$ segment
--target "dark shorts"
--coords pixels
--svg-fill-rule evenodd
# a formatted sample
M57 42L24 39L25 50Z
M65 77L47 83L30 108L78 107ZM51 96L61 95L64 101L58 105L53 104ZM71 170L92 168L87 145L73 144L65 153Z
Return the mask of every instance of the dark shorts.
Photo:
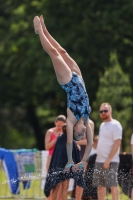
M103 164L105 163L97 163L96 161L95 165L93 177L93 186L97 187L104 186L108 188L109 188L113 186L117 186L118 182L117 175L118 177L118 171L119 163L113 162L110 163L110 166L108 170L107 168L107 170L103 168Z

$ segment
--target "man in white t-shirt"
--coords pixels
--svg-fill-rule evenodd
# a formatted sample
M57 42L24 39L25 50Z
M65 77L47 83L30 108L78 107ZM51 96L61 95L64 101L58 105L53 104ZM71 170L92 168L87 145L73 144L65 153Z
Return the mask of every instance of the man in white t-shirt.
M131 200L133 200L133 133L131 137L131 143L130 141L131 146L131 150L132 158L132 185L131 196Z
M93 185L98 188L98 200L104 200L106 195L106 188L111 188L112 200L118 200L118 190L117 185L118 181L117 179L117 175L119 164L119 158L120 148L122 136L122 127L120 123L116 120L112 118L112 108L110 104L108 103L102 103L100 107L100 118L101 118L103 122L100 126L99 134L99 138L97 148L97 155L96 159L94 172L93 177Z

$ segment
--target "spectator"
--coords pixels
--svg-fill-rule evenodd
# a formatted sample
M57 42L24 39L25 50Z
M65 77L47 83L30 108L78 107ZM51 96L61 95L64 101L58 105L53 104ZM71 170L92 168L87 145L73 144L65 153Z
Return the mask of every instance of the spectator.
M62 136L62 128L63 126L66 122L66 117L64 115L60 115L58 116L57 116L54 123L55 125L55 127L48 129L46 133L45 140L45 149L49 151L47 158L46 166L46 170L48 171L51 160L53 153L54 149L57 139L61 134ZM51 200L51 194L47 199L47 200Z
M94 172L93 177L93 186L98 187L97 189L98 195L98 200L104 200L106 195L106 188L110 188L111 190L112 200L118 200L118 189L117 185L118 181L117 179L117 175L119 164L119 158L120 148L122 136L122 127L120 123L116 120L112 118L112 108L110 104L108 103L102 103L100 107L100 118L102 119L103 123L100 125L99 136L98 144L97 149L97 155L96 159Z
M56 141L58 136L62 134L62 128L63 126L66 122L66 117L64 115L60 115L58 116L57 116L54 123L55 123L55 127L48 129L46 133L45 140L45 149L49 151L48 157L47 160L46 166L47 172L50 164L51 159L54 149Z
M55 147L51 161L46 179L46 183L45 185L44 192L47 197L49 197L50 194L52 200L66 200L67 198L67 193L69 181L70 178L75 178L78 186L84 187L83 171L80 170L79 172L68 172L64 171L64 168L68 160L67 155L66 146L67 136L66 131L66 127L64 124L63 129L63 133L58 139L56 143ZM78 148L75 142L73 140L73 150L72 154L74 162L77 163L80 161L80 157ZM79 200L79 196L78 197L77 195L76 200ZM57 192L60 191L60 194Z

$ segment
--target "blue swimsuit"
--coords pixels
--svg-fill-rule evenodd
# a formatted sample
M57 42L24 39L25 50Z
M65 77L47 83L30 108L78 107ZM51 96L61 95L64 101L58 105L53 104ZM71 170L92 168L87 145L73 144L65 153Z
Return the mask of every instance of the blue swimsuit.
M85 86L84 82L80 76L78 76L74 71L72 74L72 78L70 82L66 84L60 86L66 91L67 95L67 106L72 112L78 121L81 117L83 117L87 120L89 118L90 110L89 105L89 101Z

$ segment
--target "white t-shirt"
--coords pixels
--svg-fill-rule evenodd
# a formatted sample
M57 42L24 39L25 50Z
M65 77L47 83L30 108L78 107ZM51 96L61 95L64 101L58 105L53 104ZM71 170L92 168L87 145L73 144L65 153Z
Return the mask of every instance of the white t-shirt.
M133 135L132 133L131 140L130 144L133 145Z
M102 163L104 163L111 151L115 140L120 139L122 139L122 128L121 124L117 120L113 119L112 120L108 122L104 122L100 125L99 136L97 148L97 156L96 161ZM119 160L120 146L119 148L114 156L111 161L112 162L119 162Z

